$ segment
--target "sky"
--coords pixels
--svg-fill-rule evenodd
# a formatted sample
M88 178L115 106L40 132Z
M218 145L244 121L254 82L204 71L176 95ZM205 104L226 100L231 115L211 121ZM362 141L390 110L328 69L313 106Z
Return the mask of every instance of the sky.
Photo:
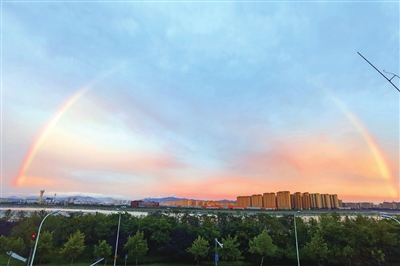
M399 91L367 63L357 52L363 55L390 79L394 76L383 71L399 74L399 1L307 1L297 2L253 1L151 1L29 1L1 1L1 197L16 196L38 196L40 190L45 190L44 197L78 195L132 199L170 196L209 200L234 199L240 196L282 191L337 194L344 202L358 201L377 202L400 201L399 158ZM392 82L399 88L399 77L393 77Z

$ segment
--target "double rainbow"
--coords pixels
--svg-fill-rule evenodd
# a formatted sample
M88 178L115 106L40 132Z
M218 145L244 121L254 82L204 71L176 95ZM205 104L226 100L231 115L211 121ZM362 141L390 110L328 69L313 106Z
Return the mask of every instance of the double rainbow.
M39 132L34 140L31 144L29 149L20 168L17 176L14 181L14 186L21 186L25 184L27 176L26 177L26 172L35 156L40 148L46 140L51 131L65 112L79 99L93 86L89 85L79 90L60 106L56 112L51 118L43 127ZM376 162L380 172L380 177L388 182L388 184L394 182L394 175L383 152L373 137L358 118L348 109L344 103L335 97L331 97L340 110L343 112L352 124L359 132L365 141ZM397 197L399 191L395 191L392 186L391 191L392 195Z

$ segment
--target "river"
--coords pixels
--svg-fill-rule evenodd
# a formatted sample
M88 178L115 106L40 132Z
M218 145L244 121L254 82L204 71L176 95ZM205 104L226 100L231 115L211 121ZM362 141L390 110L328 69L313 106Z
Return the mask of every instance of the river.
M52 206L24 207L4 206L0 206L0 216L1 218L6 210L10 210L14 212L24 211L30 213L36 211L44 210L44 211L49 213L55 210L60 210L59 214L67 214L73 212L80 212L84 214L95 213L100 213L108 215L108 214L117 213L120 211L127 212L133 216L138 217L147 216L149 212L145 211L141 211L134 209L128 209L120 208L122 209L113 208L115 209L107 208L106 209L100 208L70 208L63 206Z

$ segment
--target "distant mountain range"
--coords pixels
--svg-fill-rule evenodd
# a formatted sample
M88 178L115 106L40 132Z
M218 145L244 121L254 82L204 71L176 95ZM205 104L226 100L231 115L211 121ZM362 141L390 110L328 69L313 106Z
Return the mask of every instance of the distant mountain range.
M165 197L163 198L146 198L141 200L146 201L152 201L157 202L161 203L160 202L176 200L186 200L189 198L183 198L169 197ZM224 202L233 202L233 200L229 200L223 199L225 200L219 200L217 201Z
M96 198L88 196L84 196L74 195L76 196L72 196L64 197L66 196L47 197L43 197L44 201L45 200L48 198L52 198L59 201L67 201L69 198L74 199L81 201L88 202L106 202L113 201L114 199L110 197L106 197ZM37 200L40 198L37 196L27 196L26 199L29 200ZM21 197L11 196L7 198L16 200L17 199L21 199Z
M120 199L116 199L109 197L102 197L96 198L88 196L84 196L77 195L73 196L67 196L69 197L59 196L53 198L54 199L60 201L68 201L69 198L84 202L110 202L116 200L122 200ZM187 198L166 197L162 197L164 198L154 198L134 199L130 199L133 200L141 200L149 202L149 201L161 203L161 202L177 200L186 200ZM29 200L38 200L39 196L27 196L26 199ZM19 199L22 197L10 196L12 197L8 197L8 199L12 199L14 200ZM230 202L233 200L219 200L221 201L226 202ZM44 197L44 201L48 198L52 197Z

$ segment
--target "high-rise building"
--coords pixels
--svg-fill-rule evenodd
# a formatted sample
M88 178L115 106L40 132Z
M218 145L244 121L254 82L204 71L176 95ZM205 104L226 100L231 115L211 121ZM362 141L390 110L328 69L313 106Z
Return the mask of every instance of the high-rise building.
M322 202L321 195L318 193L311 193L310 196L311 209L321 209L322 207Z
M346 207L352 209L360 209L360 205L359 203L349 202L345 202L347 203L343 203L343 207Z
M331 202L330 195L328 194L322 194L321 196L322 204L322 208L325 209L331 209Z
M397 208L397 204L394 202L384 202L379 204L380 206L380 208L385 209L395 209Z
M193 204L193 200L189 199L183 199L179 200L176 200L176 205L179 206L192 206Z
M238 196L237 199L237 206L242 206L251 207L251 197L249 196Z
M280 209L291 209L290 191L280 191L278 192L276 197L277 201L277 208Z
M304 192L302 195L302 204L303 209L308 210L311 208L310 195L308 192Z
M165 205L170 206L176 206L176 201L174 200L166 200L165 203Z
M361 202L360 204L360 208L363 209L372 209L374 208L374 204L371 202Z
M331 208L334 209L339 209L339 207L340 207L338 198L337 194L331 194L330 196Z
M294 194L290 194L290 201L292 209L295 204L295 198Z
M230 201L228 202L224 201L220 201L208 200L210 201L206 201L206 205L209 206L223 206L236 205L236 202L232 202Z
M255 194L251 196L251 206L254 207L262 207L263 205L262 195L260 194Z
M303 209L302 198L302 196L300 192L297 192L293 194L293 202L292 207L293 209L297 209L299 210Z
M274 192L269 192L271 193L264 193L263 196L263 207L268 208L275 208L277 207L276 202L276 197Z
M194 200L193 202L194 206L203 206L204 204L203 200Z

